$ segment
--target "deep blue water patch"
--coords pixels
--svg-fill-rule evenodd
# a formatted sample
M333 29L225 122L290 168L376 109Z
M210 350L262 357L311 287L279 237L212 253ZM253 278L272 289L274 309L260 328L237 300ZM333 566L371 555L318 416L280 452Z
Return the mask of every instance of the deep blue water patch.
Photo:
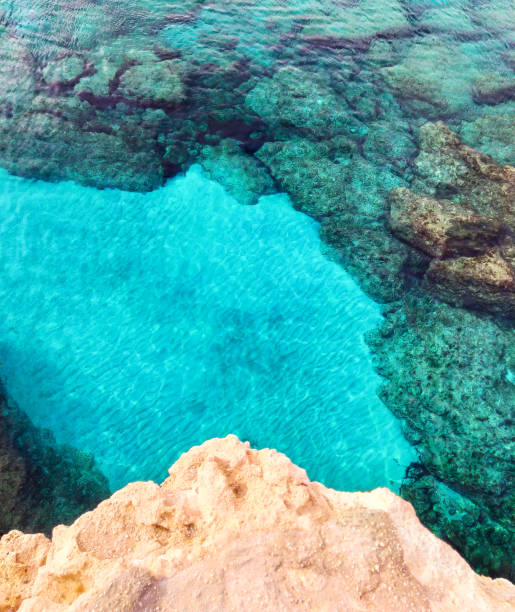
M37 424L50 428L59 440L93 452L114 489L134 479L161 479L180 453L210 437L235 433L258 447L276 447L308 470L310 476L338 488L365 489L384 484L396 489L414 452L401 435L399 424L374 393L380 380L373 371L363 334L380 322L379 307L364 295L349 275L321 254L317 223L293 209L286 195L263 196L257 206L241 206L195 166L160 189L147 194L88 188L69 182L53 184L17 178L2 171L0 306L4 315L0 323L0 366L11 395Z

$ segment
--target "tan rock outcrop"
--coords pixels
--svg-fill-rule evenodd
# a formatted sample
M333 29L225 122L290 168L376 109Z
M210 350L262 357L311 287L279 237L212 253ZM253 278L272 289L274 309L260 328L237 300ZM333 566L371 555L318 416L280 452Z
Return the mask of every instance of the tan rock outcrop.
M466 145L442 122L424 124L419 131L420 152L414 163L415 180L411 183L414 190L403 188L391 190L390 197L389 225L394 235L432 258L424 278L426 288L437 297L453 305L469 307L511 319L515 318L515 167L498 165L494 159Z
M51 543L40 535L25 536L14 531L0 540L0 611L43 612L203 611L240 610L409 611L515 611L515 587L505 580L492 580L476 575L460 556L421 525L410 505L385 488L366 493L336 492L308 479L305 472L275 450L254 450L231 435L224 439L213 439L183 455L170 470L170 475L160 487L151 481L130 484L68 527L55 527Z
M478 213L472 205L467 206L448 201L417 195L406 188L396 188L390 194L390 206L389 225L395 235L432 257L451 257L461 255L479 255L501 242L503 232L503 226L500 220L488 218Z
M511 263L502 257L498 251L493 250L476 257L460 257L442 260L432 260L427 272L427 280L431 283L436 294L446 301L474 307L478 305L491 312L506 316L514 315L515 309L515 271Z

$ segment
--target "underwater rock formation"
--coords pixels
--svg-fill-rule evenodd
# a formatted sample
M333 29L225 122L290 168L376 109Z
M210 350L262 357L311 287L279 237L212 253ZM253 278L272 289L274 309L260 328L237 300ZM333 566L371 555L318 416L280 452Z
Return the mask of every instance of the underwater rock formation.
M410 187L416 191L439 198L448 197L458 202L471 204L480 213L488 216L501 218L511 229L515 229L515 167L507 165L501 166L491 157L464 144L457 135L442 122L424 124L419 131L419 153L413 164L416 176Z
M40 530L48 534L57 523L71 523L77 516L93 507L109 495L108 482L97 467L91 454L81 452L70 446L57 445L50 432L36 428L22 411L8 401L4 388L0 387L0 534L13 529L21 529L32 532Z
M152 482L132 483L67 527L56 527L51 541L40 535L26 535L14 530L0 540L0 611L40 612L136 610L232 610L246 608L269 610L375 610L379 612L475 610L501 612L515 609L515 586L503 579L494 580L476 575L460 556L421 525L410 505L385 488L366 493L336 492L308 479L305 472L275 450L254 450L231 435L224 439L213 439L187 452L169 469L169 476L160 487Z
M199 162L209 177L223 185L228 192L239 202L246 205L256 204L261 196L274 193L275 189L274 182L264 166L254 157L247 154L243 151L236 141L229 139L225 139L217 146L207 146L202 149L199 156Z
M420 516L440 535L465 554L476 570L496 575L515 576L513 551L515 546L514 511L515 507L513 438L515 391L511 372L515 365L514 343L515 335L512 329L500 326L495 322L462 309L436 303L427 296L411 292L402 302L384 306L385 321L380 329L368 335L377 370L386 380L379 394L385 403L402 421L406 437L419 449L421 465L408 469L409 479L401 491L414 505Z
M471 207L448 201L417 195L407 188L399 188L390 192L390 204L389 223L394 235L411 244L431 257L443 258L480 255L499 244L503 236L503 223L498 219L492 219L479 214Z
M390 190L404 184L403 180L391 170L374 168L372 164L359 155L353 142L344 137L318 142L305 139L267 143L260 148L256 155L268 168L280 187L288 193L298 209L322 222L321 237L332 250L331 255L356 277L367 292L378 301L389 301L400 297L404 289L403 268L408 265L415 268L421 259L418 253L390 235L387 226L387 200Z
M465 145L444 123L425 124L420 130L420 152L415 161L415 179L411 185L417 190L450 197L456 201L420 196L407 189L394 189L390 195L389 225L394 235L434 258L430 263L425 277L426 285L437 297L455 305L475 308L507 317L515 316L515 248L512 235L515 230L515 167L498 165L492 158Z

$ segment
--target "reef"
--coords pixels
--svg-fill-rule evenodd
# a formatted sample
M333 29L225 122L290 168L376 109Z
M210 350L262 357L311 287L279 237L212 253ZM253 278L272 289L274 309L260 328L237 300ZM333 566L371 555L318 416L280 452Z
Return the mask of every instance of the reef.
M135 610L231 610L249 607L265 610L322 610L342 608L390 612L469 609L497 612L515 609L515 587L505 579L491 579L476 575L455 551L424 528L410 505L385 488L366 493L343 493L308 480L305 471L274 450L254 450L231 435L224 439L213 439L185 453L169 470L169 477L159 486L153 482L132 483L68 526L55 527L51 541L40 534L28 535L13 530L0 540L0 611L41 612Z
M70 523L83 513L91 509L110 494L107 481L96 465L92 455L66 445L57 445L50 431L36 428L24 413L8 399L4 387L0 387L0 535L12 529L21 529L31 532L42 531L48 535L57 523Z

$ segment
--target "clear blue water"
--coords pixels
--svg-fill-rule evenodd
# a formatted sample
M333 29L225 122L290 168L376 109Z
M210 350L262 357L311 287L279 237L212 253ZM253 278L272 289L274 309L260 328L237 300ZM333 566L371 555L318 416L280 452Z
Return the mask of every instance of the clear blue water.
M2 205L0 209L0 303L3 315L0 325L0 367L10 393L37 424L51 429L59 440L93 452L114 489L136 479L164 479L168 467L182 451L211 437L234 433L258 447L276 447L308 470L310 477L343 489L368 489L382 484L397 488L414 453L402 436L398 422L375 395L380 378L374 373L362 335L380 322L379 309L344 270L321 254L317 223L293 209L286 194L264 196L256 206L240 205L196 166L152 193L142 194L87 188L71 182L54 184L17 178L1 171Z

